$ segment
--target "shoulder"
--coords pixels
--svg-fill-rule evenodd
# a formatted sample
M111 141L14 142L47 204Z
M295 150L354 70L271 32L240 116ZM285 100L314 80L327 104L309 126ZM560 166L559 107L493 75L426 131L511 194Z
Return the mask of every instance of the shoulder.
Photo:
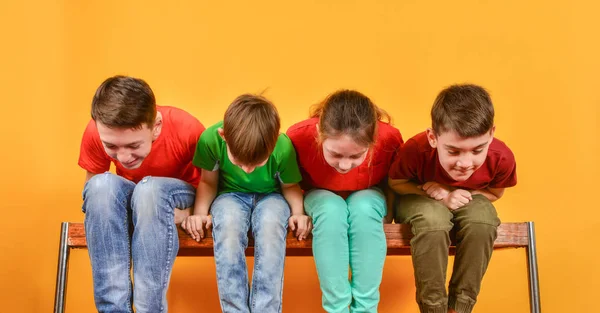
M285 134L281 133L278 138L276 145L272 153L272 155L277 162L281 162L291 157L295 158L296 154L294 146L292 142L289 137Z
M491 158L496 159L500 165L510 165L515 163L515 159L514 155L512 151L504 142L497 138L493 138L493 139L488 150L488 157Z
M192 115L188 112L182 109L170 106L157 106L157 111L161 113L163 119L163 123L165 123L181 129L189 129L191 127L197 128L199 125L203 130L204 127L197 118Z
M274 151L278 151L293 150L293 145L291 139L286 134L282 133L278 135L278 137Z
M385 122L379 121L378 124L378 140L384 143L388 146L390 145L394 145L398 146L403 143L403 139L398 129L390 124Z
M490 145L489 150L492 151L504 154L508 154L512 155L513 154L511 149L501 140L495 137L494 137Z
M223 127L223 123L224 122L220 121L207 128L202 133L200 137L200 142L209 145L214 145L222 143L224 143L224 141L221 137L218 132L218 129Z
M403 146L403 150L407 150L413 152L418 152L420 153L429 151L432 149L427 138L427 136L426 132L422 132L412 137L405 142Z
M87 124L85 129L85 133L93 133L97 134L97 130L96 123L93 119L90 119Z
M84 144L88 144L94 142L99 142L100 140L98 132L96 125L96 122L92 119L90 119L86 126L82 139L82 143Z
M318 123L318 118L311 118L297 123L288 128L286 133L292 141L296 142L298 140L302 140L310 137L314 138L316 134L316 126Z

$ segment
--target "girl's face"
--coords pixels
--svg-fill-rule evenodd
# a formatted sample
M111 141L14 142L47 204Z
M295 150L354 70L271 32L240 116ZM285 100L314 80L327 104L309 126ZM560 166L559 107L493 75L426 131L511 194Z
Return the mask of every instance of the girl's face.
M339 172L343 174L347 173L354 168L360 165L364 161L367 156L369 148L368 146L363 146L356 143L352 138L347 135L340 135L335 137L329 137L322 142L323 154L325 159L328 164Z

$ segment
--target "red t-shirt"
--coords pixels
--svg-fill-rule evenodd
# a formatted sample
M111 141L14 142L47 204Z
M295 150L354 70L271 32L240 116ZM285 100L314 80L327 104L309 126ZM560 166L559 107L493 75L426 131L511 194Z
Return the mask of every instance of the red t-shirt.
M84 169L92 173L102 173L109 170L111 161L115 164L117 174L136 183L146 176L167 177L180 179L189 183L197 188L200 177L200 172L192 163L196 145L201 134L205 128L197 119L185 111L177 108L166 106L157 106L157 111L161 113L163 123L161 132L157 139L153 142L150 154L144 160L140 167L136 169L126 169L115 159L109 157L105 151L97 130L95 121L91 120L86 127L81 144L78 164Z
M442 167L439 162L437 150L431 147L427 139L427 134L423 132L408 140L399 151L397 160L395 160L388 176L392 179L408 179L418 184L422 184L433 181L442 184L470 190L478 190L486 188L503 188L515 186L517 181L516 174L516 165L513 153L504 142L494 138L490 144L485 162L482 166L478 169L465 181L459 182L452 179Z
M354 191L366 189L376 185L386 178L394 155L403 142L401 135L398 129L384 122L378 122L378 136L374 146L370 151L363 163L344 175L338 172L326 162L322 151L322 147L317 140L318 136L317 128L318 118L312 118L293 125L288 129L287 134L292 141L297 153L298 162L303 178L301 185L304 190L315 188L331 190L343 196L347 196L349 191Z

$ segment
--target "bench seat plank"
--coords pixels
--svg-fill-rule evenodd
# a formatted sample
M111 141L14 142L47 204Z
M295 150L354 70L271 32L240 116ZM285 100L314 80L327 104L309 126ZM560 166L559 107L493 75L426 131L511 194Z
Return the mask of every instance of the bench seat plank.
M494 244L494 249L527 247L528 243L527 223L502 223L498 229L498 236ZM409 225L405 224L384 224L384 230L386 235L388 250L388 255L410 255L410 241L413 236ZM196 242L181 229L178 226L179 243L180 247L178 256L213 256L213 242L210 230L207 233L205 238L200 242ZM299 241L288 231L287 242L287 249L286 254L289 256L308 256L312 255L312 242L310 236L307 240ZM83 223L69 223L68 236L68 243L69 247L82 249L87 247ZM249 247L246 253L249 256L253 255L253 243L251 238L249 242ZM451 247L450 254L454 254L454 238L452 238L453 246Z

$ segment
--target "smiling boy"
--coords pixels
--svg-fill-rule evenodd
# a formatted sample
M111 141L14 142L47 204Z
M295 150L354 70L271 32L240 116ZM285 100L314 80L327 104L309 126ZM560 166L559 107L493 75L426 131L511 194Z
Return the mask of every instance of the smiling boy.
M98 312L134 312L131 305L135 304L136 312L167 312L166 293L173 263L178 251L178 238L175 223L182 221L194 204L196 187L200 179L200 172L192 163L197 142L204 128L198 120L185 111L173 107L157 106L153 92L145 81L137 78L122 76L115 76L107 79L99 86L93 99L91 111L92 118L86 127L81 144L79 164L86 172L86 181L83 192L86 236L92 269L95 302ZM116 175L108 172L112 162L116 168ZM132 265L135 283L132 287L130 272Z
M396 161L390 171L390 187L400 194L396 214L396 222L410 224L414 236L411 242L411 247L417 291L417 302L422 313L471 312L480 290L481 281L489 263L497 234L496 230L500 222L492 202L502 197L505 188L516 185L516 166L513 154L505 144L494 137L494 109L489 94L482 87L474 85L453 85L440 92L431 110L432 128L409 139L402 148ZM456 228L457 246L453 272L447 294L445 283L450 241L449 230Z

